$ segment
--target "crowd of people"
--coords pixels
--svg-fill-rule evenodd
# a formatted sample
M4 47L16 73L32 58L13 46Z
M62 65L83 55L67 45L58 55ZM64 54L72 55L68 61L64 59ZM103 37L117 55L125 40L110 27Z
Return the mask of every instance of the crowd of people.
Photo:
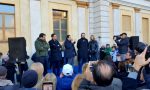
M33 62L31 66L30 65L28 69L27 61L20 64L12 64L9 60L9 55L4 55L0 52L0 90L135 90L150 89L150 58L145 58L147 51L147 46L140 52L133 50L129 49L129 39L126 33L123 33L119 36L114 36L113 40L117 43L111 46L110 44L102 45L99 49L99 45L94 36L95 35L91 35L89 42L85 37L85 33L81 33L81 38L77 42L77 53L75 46L76 42L72 39L71 35L67 35L65 40L62 45L57 39L57 35L52 33L51 38L52 38L48 43L46 40L46 34L41 33L35 42L35 47L36 51L31 58ZM18 83L13 82L15 81L14 77L17 72L19 73L19 78L16 78ZM78 64L77 66L73 63L77 60L74 59L76 55Z

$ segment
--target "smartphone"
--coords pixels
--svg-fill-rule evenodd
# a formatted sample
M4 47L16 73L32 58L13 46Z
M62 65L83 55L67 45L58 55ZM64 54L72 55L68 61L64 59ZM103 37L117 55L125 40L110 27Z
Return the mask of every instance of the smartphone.
M93 65L97 63L97 61L89 61L89 67L91 72L93 72Z
M42 90L53 90L53 83L51 82L44 82L42 86Z

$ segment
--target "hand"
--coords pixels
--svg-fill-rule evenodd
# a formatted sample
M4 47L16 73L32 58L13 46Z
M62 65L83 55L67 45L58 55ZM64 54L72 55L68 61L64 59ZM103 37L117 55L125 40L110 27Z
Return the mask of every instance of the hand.
M64 77L63 73L61 73L60 76L60 78Z
M85 76L86 80L93 82L94 82L92 73L90 69L90 66L88 65L85 72Z
M142 53L136 56L133 67L138 71L139 71L139 69L143 66L148 65L146 64L150 63L150 57L147 61L145 58L145 57L147 50L147 46Z

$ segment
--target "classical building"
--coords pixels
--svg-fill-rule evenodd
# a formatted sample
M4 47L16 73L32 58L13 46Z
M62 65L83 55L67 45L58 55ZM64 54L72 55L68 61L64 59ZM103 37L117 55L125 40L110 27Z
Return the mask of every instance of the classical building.
M83 32L87 33L86 34L88 39L91 34L95 35L95 36L98 41L100 45L108 43L113 44L113 38L112 40L113 35L118 35L123 32L127 32L129 36L137 35L140 36L140 40L142 41L150 44L150 1L148 0L0 0L0 52L6 53L8 50L8 38L11 37L25 37L25 38L27 42L27 50L30 55L35 52L34 46L34 42L37 38L40 32L41 33L42 32L47 34L47 41L51 39L50 35L53 33L56 33L60 42L64 42L63 41L68 33L69 34L74 38L72 39L77 40L80 38L80 34Z

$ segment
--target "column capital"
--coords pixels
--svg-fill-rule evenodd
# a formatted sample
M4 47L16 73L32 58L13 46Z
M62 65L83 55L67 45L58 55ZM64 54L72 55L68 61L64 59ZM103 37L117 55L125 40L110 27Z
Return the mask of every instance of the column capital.
M115 9L119 9L120 5L121 4L116 3L112 3L112 8Z
M89 7L89 2L82 1L78 0L75 0L77 4L78 7L82 7L86 8Z
M140 12L140 8L136 8L135 6L134 10L137 14L138 13Z

